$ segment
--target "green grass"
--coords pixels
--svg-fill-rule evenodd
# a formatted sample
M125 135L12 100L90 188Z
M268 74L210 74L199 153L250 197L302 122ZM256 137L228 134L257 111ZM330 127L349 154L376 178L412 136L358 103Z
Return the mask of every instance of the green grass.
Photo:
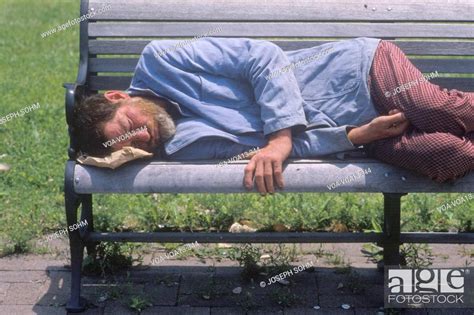
M74 81L77 73L78 53L78 24L42 39L39 34L79 16L79 1L66 1L44 0L38 2L22 0L0 0L0 92L2 96L0 117L39 102L39 109L0 125L0 162L11 165L11 171L0 173L0 256L11 253L32 251L31 242L66 226L63 195L63 174L68 142L66 124L64 116L64 91L61 83ZM148 231L161 229L165 227L181 230L227 230L232 223L241 219L250 219L261 229L271 229L272 225L278 223L284 224L295 230L324 230L336 223L352 230L375 230L373 220L379 224L382 220L382 199L380 194L288 194L262 198L257 195L144 195L95 196L96 224L99 229ZM458 194L412 194L404 198L402 218L405 230L427 231L455 229L464 231L472 229L471 221L474 216L473 200L441 213L436 208L458 197Z

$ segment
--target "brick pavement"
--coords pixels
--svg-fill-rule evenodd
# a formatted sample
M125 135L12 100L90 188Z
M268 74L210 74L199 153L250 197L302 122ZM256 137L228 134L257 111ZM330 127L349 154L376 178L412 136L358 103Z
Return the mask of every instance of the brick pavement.
M338 315L383 314L380 308L383 304L383 274L377 271L375 265L368 262L360 253L360 244L325 244L324 247L328 252L339 253L345 260L350 262L352 273L345 269L336 269L327 260L307 254L320 245L302 245L300 259L294 266L301 265L313 259L315 268L289 277L291 283L287 286L276 283L261 288L259 281L267 280L270 276L263 275L254 282L244 281L241 276L241 270L234 261L200 260L191 257L185 260L168 260L157 266L147 265L152 257L145 257L143 265L134 267L126 273L104 279L97 277L84 277L82 294L90 302L90 308L82 314L138 314L129 308L129 301L135 297L146 297L151 304L140 314L210 314L214 315L251 314L284 314L288 315L311 314ZM42 314L46 315L67 314L64 307L69 294L69 273L67 256L59 255L30 255L7 256L0 259L0 314ZM472 258L461 255L461 245L431 245L436 256L434 266L462 266L466 261ZM474 309L425 310L407 309L400 314L447 315L474 315ZM243 291L237 294L231 291L240 286ZM352 307L347 310L341 308L342 304L347 304ZM469 248L472 252L473 245L462 245ZM320 307L317 311L314 306Z

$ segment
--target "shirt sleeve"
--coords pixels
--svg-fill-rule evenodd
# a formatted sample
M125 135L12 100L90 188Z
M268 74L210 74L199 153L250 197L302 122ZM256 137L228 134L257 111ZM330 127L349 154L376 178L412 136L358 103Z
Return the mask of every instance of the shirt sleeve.
M220 160L216 164L220 162L224 162L228 159L243 153L256 149L256 147L240 144L227 139L223 139L218 137L205 137L194 142L182 149L168 156L169 159L174 160L183 160L215 159Z
M170 72L182 75L186 72L195 74L206 73L238 80L245 80L253 89L255 101L260 105L260 113L263 124L263 130L265 135L290 127L298 127L303 130L307 123L303 107L303 99L293 71L286 71L277 76L271 75L291 64L286 55L279 47L268 41L237 38L202 38L178 47L179 41L153 41L144 49L144 54L152 53L162 71Z
M293 137L292 145L293 145L290 155L291 158L306 158L317 157L341 152L355 150L360 146L355 146L349 139L347 134L348 128L356 126L347 126L316 128L308 130Z

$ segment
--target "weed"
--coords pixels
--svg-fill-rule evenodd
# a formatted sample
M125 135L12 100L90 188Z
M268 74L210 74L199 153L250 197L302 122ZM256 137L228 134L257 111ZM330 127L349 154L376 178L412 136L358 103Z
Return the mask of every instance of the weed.
M412 268L428 267L432 265L434 258L431 248L426 244L401 244L400 249L401 265ZM372 243L368 244L364 244L361 251L371 262L379 264L383 262L383 248L376 245Z
M255 303L255 299L253 297L252 293L248 291L245 291L240 300L237 304L241 306L244 311L247 312L252 309L253 309L258 305Z
M289 288L277 288L277 289L271 292L271 299L280 306L285 307L289 307L293 306L297 304L301 301L301 298L297 295L293 293L291 293Z
M434 259L432 251L428 244L403 244L400 248L401 264L406 266L410 268L418 268L427 267L431 266Z
M198 291L198 296L206 300L209 300L219 295L220 293L216 286L216 280L214 277L210 276L208 281L201 285L200 289Z
M115 285L116 286L110 286L107 293L107 296L115 300L119 299L122 295L122 291L119 286Z
M288 247L282 244L278 244L277 250L272 250L270 257L270 262L264 264L264 268L267 273L272 274L278 274L285 271L291 269L291 262L295 261L296 257L296 248L294 244L288 250Z
M246 244L239 248L241 249L232 253L229 258L233 260L237 260L240 266L243 267L242 276L246 281L257 276L261 269L261 268L258 264L261 254L260 249L257 247L250 244Z
M104 276L108 274L113 274L121 270L127 269L132 266L134 262L141 261L141 258L136 259L132 257L133 251L133 247L128 244L124 244L107 242L102 242L97 245L94 255L85 257L83 264L84 274L100 275ZM129 253L124 254L127 250Z
M132 309L137 311L140 312L146 308L152 306L152 304L148 299L148 298L140 296L132 296L129 301L129 302L128 306Z
M332 253L328 252L325 254L326 258L326 262L335 266L340 266L344 268L350 265L349 262L346 262L344 255L337 252Z
M474 248L467 248L466 245L462 245L458 252L459 252L460 255L463 256L470 258L474 258Z
M348 278L346 283L346 287L354 294L360 294L364 292L366 288L366 286L357 272L352 270L352 271L348 273Z

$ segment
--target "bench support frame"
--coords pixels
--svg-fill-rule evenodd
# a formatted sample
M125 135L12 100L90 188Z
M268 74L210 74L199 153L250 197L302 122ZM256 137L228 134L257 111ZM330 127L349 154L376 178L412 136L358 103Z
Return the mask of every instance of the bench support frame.
M75 161L67 161L65 173L65 201L67 222L69 226L78 222L78 210L81 205L81 221L87 220L88 225L69 233L71 257L71 296L66 308L69 312L83 312L86 308L86 300L80 296L81 288L81 271L85 247L89 255L93 255L97 244L102 241L163 242L186 242L197 241L203 243L216 243L220 242L241 243L278 243L282 242L297 243L336 243L359 242L374 242L380 244L384 249L384 265L400 265L399 246L404 242L424 242L429 241L416 233L400 233L400 225L401 197L407 194L399 193L384 193L384 218L383 233L329 233L325 232L303 233L290 232L286 233L245 233L241 234L227 233L193 233L171 232L143 233L104 233L94 232L93 223L93 206L91 194L77 194L74 190L74 173ZM436 242L447 243L457 243L461 240L470 243L474 242L474 235L462 235L451 239L438 235Z

